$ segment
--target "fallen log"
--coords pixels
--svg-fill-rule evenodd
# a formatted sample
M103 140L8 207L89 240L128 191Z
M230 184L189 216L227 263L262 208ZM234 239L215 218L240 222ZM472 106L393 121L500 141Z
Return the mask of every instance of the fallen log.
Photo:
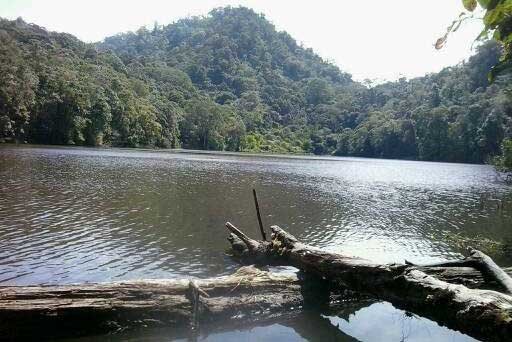
M63 336L108 332L121 330L127 327L164 326L188 326L195 327L201 322L236 316L241 314L262 316L299 307L303 304L300 282L295 274L275 274L259 270L253 267L243 267L232 275L209 279L185 280L146 280L74 285L50 286L0 286L0 336L11 340L32 336L51 336L55 334Z
M503 269L498 266L490 257L483 253L470 247L468 249L469 255L463 259L445 262L435 263L423 266L424 268L435 267L449 268L458 267L468 267L479 271L490 280L494 280L499 287L505 292L512 295L512 277ZM406 260L406 265L419 266L417 265Z
M442 263L426 265L420 265L414 264L406 260L406 264L411 265L424 272L441 280L451 283L464 285L469 288L478 289L485 289L500 290L500 286L494 279L485 278L481 271L467 264L462 264L458 261L456 265L453 263ZM228 222L228 229L235 231L237 234L231 234L228 238L235 256L239 262L248 265L252 264L267 265L277 265L282 264L282 261L276 263L273 257L266 256L265 245L259 243L255 244L255 240L249 238L237 228ZM512 267L502 269L509 277L512 276ZM253 246L250 251L246 244ZM242 238L238 238L239 234Z
M271 273L251 267L243 267L232 275L208 279L182 280L143 280L108 283L52 286L0 286L0 340L16 340L24 338L48 338L64 336L79 336L96 333L115 332L141 327L172 327L176 329L194 330L235 317L237 322L248 324L283 315L291 317L296 310L312 304L328 307L345 306L346 294L354 290L387 300L398 306L432 318L476 337L498 338L509 332L510 324L505 322L510 316L510 297L492 291L474 292L466 287L481 288L498 288L501 282L491 282L479 271L466 265L462 267L402 265L378 265L362 259L346 257L321 251L302 244L290 235L275 226L271 241L264 242L251 239L230 224L232 249L247 261L263 264L277 264L292 265L306 271L298 274ZM474 330L449 322L457 308L468 309L472 314L462 313L461 320L471 317L482 325L473 335ZM436 305L445 305L445 301L461 303L450 306L447 317ZM468 286L450 285L445 282L458 282ZM432 316L425 308L434 308ZM425 273L435 275L439 280L429 277ZM497 320L492 325L487 322L492 319ZM468 300L473 301L471 307L467 306ZM337 284L333 289L331 279ZM497 318L498 312L504 315ZM319 279L324 276L328 281ZM494 306L494 311L488 308Z
M226 321L226 318L235 318L239 321L250 323L284 314L288 315L304 307L307 303L317 301L315 295L325 296L323 291L319 291L314 282L306 282L294 273L274 273L265 271L249 266L238 269L233 275L207 279L181 280L145 280L53 286L0 286L0 340L17 340L25 338L48 338L78 336L150 327L172 327L179 329L194 330L205 324ZM327 294L327 304L340 304L341 294Z
M253 240L228 222L227 227L231 233L229 237L234 252L241 258L251 263L294 266L306 272L330 281L337 286L368 294L376 298L388 301L396 306L433 319L439 323L472 336L486 340L506 341L512 337L512 297L508 294L486 289L472 289L467 286L447 282L443 280L444 271L458 267L459 282L466 283L466 271L461 271L460 266L475 266L469 262L450 265L417 266L410 264L381 264L360 258L331 253L303 244L290 234L276 226L271 226L272 234L270 242ZM495 284L502 287L507 291L507 279L511 277L503 271L488 271L490 263L486 260L480 270L487 271L482 274L485 283L490 275ZM437 278L427 274L431 269ZM483 253L478 252L477 257L482 258ZM475 268L472 273L479 271Z

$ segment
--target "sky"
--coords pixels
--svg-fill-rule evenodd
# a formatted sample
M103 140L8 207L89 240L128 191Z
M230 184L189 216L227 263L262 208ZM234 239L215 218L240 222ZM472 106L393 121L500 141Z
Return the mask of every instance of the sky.
M447 44L442 50L435 50L433 45L437 38L443 35L449 25L463 10L461 0L357 0L317 0L313 1L285 0L118 0L0 0L0 17L12 19L21 17L26 21L45 27L49 30L70 33L87 42L94 42L121 32L134 31L143 26L153 27L154 23L167 24L188 16L205 15L213 8L225 6L245 6L265 15L278 29L286 31L300 43L311 48L323 58L337 65L344 71L351 73L355 80L371 79L376 81L395 80L401 77L411 78L438 71L444 67L457 64L474 53L474 40L483 27L479 20L468 21L455 33L451 35Z

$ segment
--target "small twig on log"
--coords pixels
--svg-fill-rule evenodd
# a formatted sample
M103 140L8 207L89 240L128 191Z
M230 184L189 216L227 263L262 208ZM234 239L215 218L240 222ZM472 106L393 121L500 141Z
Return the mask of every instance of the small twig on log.
M266 235L264 229L260 213L260 210L256 191L253 187L253 194L256 210L258 222L263 241L267 241Z

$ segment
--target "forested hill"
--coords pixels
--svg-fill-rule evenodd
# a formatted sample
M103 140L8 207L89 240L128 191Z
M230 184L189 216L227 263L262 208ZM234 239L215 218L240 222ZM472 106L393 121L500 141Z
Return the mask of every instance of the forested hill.
M173 147L243 151L298 152L375 157L471 162L482 162L499 152L501 141L512 134L512 105L511 82L503 77L490 86L485 75L501 53L496 43L488 42L467 63L410 81L402 80L369 88L352 80L350 75L322 59L311 50L304 48L285 32L277 32L270 22L250 9L228 7L212 11L208 16L183 19L172 24L115 36L96 44L86 44L70 35L50 32L19 19L14 21L0 20L0 140L58 144Z

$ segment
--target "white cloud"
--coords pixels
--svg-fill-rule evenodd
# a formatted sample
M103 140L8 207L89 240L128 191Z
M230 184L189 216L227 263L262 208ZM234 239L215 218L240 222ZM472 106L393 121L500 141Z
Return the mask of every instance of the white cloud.
M144 25L150 26L156 21L164 25L186 16L207 14L212 8L229 5L243 5L263 13L281 30L286 30L296 39L307 47L311 47L324 58L334 62L344 70L353 74L355 79L361 80L366 78L395 79L401 76L410 77L420 76L426 73L439 71L443 67L456 64L471 54L470 48L474 39L481 29L481 23L477 21L469 22L451 36L447 46L438 52L432 45L462 9L461 0L395 0L391 1L373 0L348 1L344 0L318 0L314 1L270 0L146 0L142 1L98 0L48 0L42 1L20 0L0 0L0 16L11 18L22 17L26 20L56 31L69 32L86 41L98 41L109 35L136 29Z

